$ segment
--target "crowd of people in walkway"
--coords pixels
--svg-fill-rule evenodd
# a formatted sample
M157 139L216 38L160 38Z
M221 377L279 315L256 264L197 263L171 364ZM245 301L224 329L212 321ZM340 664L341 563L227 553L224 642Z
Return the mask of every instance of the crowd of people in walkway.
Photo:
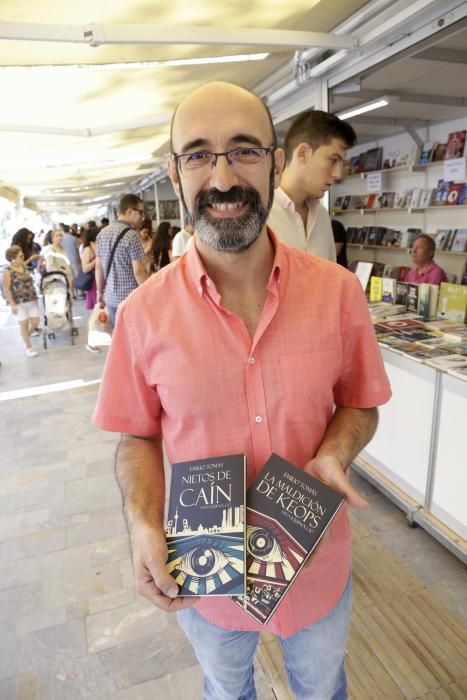
M110 223L108 218L102 218L99 225L93 219L84 225L59 223L58 227L38 235L23 226L13 236L5 255L8 264L3 270L2 281L3 295L13 314L17 319L26 355L35 358L38 353L31 343L31 338L41 334L39 298L44 277L51 274L63 276L69 301L85 298L85 308L91 312L97 304L104 306L104 281L98 286L99 272L107 267L106 253L102 252L99 260L99 238L102 232L102 242L116 230L126 227L128 232L105 278L110 277L108 288L116 307L131 291L149 276L182 255L191 242L192 229L184 230L163 221L156 228L150 218L145 218L143 200L132 194L122 196L120 203L124 205L124 211L120 211L115 222ZM135 276L133 269L125 273L125 265L132 265L132 260L137 260L141 268ZM92 352L98 352L99 348L86 343L86 348ZM116 315L112 307L109 312L112 323ZM130 214L136 210L136 218ZM128 247L131 240L133 247Z

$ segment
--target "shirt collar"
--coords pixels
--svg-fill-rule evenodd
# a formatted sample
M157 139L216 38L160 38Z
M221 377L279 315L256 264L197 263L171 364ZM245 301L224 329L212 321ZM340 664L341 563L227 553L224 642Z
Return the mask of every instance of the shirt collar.
M194 241L187 252L186 257L189 273L199 295L203 296L207 288L214 289L214 284L207 274L196 246L196 236ZM271 274L267 285L269 290L271 284L280 280L281 269L284 265L285 260L283 246L269 227L267 227L267 233L273 244L275 252Z
M287 195L283 189L279 187L275 191L275 198L282 207L290 209L295 212L296 208L294 203L292 199ZM305 201L309 210L313 210L317 207L319 200L313 198L309 198Z

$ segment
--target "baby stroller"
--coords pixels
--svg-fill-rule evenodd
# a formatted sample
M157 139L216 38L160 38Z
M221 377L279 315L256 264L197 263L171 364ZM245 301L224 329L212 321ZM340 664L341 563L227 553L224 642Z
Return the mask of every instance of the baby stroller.
M69 328L70 334L71 344L75 345L75 338L78 334L78 329L73 324L71 297L67 275L63 272L45 272L41 281L41 292L43 297L44 319L43 344L45 349L47 349L47 341L55 338L55 331L60 331Z

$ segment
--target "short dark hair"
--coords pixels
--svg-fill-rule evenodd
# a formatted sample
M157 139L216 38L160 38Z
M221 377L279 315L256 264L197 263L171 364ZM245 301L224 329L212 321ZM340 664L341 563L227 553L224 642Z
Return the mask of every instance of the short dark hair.
M314 150L323 145L330 143L333 138L341 139L345 143L347 148L353 147L357 139L356 133L350 124L340 119L336 115L319 110L310 109L303 112L296 117L289 128L286 135L284 143L285 152L287 162L291 159L295 148L301 143L308 143Z
M416 240L424 239L423 240L427 242L427 245L431 254L433 258L434 257L436 246L435 241L430 235L426 234L420 234L415 237L415 238L413 242L414 244Z
M128 209L132 208L136 208L140 205L143 204L143 200L138 196L132 193L124 194L120 199L119 204L119 214L124 214Z
M109 225L109 219L107 217L103 217L101 220L101 227L104 227Z

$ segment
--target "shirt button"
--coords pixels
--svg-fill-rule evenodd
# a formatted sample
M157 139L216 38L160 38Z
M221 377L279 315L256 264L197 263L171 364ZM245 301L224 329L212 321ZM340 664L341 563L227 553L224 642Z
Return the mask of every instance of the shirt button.
M255 362L255 358L253 357L249 357L248 361L250 365L253 365Z
M263 419L262 418L261 416L256 416L255 420L257 423L261 423Z

